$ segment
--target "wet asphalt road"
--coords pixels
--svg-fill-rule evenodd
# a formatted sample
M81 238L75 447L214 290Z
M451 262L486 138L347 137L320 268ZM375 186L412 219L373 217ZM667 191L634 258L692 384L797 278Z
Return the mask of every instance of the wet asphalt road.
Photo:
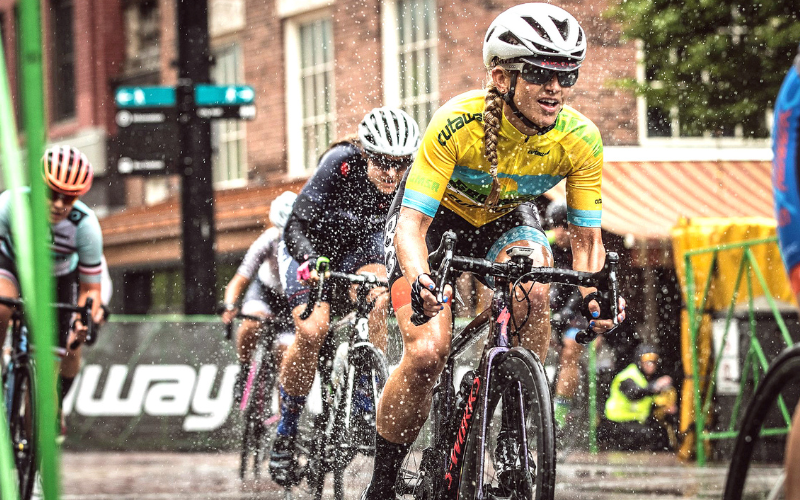
M67 500L117 500L284 499L284 490L267 479L258 483L251 481L241 482L238 477L238 455L234 453L214 454L167 453L67 453L62 456L62 499ZM564 457L558 468L557 500L571 500L696 499L721 499L727 464L717 464L702 468L677 461L672 455L606 453L594 456L583 453L576 453ZM348 480L347 498L357 499L371 471L371 461L359 456L354 477ZM781 473L778 467L758 469L755 474L766 486ZM296 500L312 498L303 488L293 488L292 498ZM324 498L332 498L332 487L329 479Z

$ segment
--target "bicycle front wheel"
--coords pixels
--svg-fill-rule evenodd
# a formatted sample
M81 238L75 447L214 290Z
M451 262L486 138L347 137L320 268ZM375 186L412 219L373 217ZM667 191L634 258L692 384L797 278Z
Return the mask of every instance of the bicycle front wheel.
M10 386L13 391L10 395L11 405L9 415L9 427L14 453L20 498L24 500L30 499L34 488L37 466L35 424L35 397L33 369L30 365L15 365L11 370L13 374L13 380Z
M758 498L783 498L771 493L766 497L767 492L773 491L778 494L782 488L774 488L774 482L784 480L778 471L771 475L764 471L756 477L757 481L748 481L748 473L752 467L754 451L759 439L763 424L770 414L777 406L778 397L784 394L788 399L792 399L791 391L800 377L800 344L783 351L775 360L758 386L752 400L746 409L734 448L724 491L723 500L738 500L763 495ZM789 406L790 412L795 407Z
M465 441L464 459L459 484L459 499L494 498L508 498L514 500L550 500L554 496L556 456L552 402L546 374L536 355L526 349L517 347L505 352L491 369L489 377L480 391L472 422Z
M333 424L328 430L334 483L334 500L342 500L359 495L364 484L368 483L374 455L375 423L375 414L379 400L388 376L386 360L382 353L371 344L363 344L354 348L355 352L349 355L351 361L346 367L346 377L340 377L335 388L335 400Z

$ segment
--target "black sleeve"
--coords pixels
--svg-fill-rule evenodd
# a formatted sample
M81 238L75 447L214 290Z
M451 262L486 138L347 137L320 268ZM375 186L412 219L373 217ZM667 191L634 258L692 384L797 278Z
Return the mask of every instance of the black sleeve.
M341 164L358 152L357 148L349 144L342 144L331 147L321 158L316 171L304 186L297 198L284 231L284 238L289 254L299 262L305 261L307 256L317 256L321 254L313 245L309 237L309 230L323 217L325 208L332 209L340 186L342 177Z
M318 256L319 254L314 248L311 242L307 236L309 223L317 218L320 213L319 206L317 205L301 192L297 198L285 228L283 237L289 254L297 261L301 263L305 261L308 256Z
M634 400L641 399L645 397L654 395L655 393L649 386L645 388L639 387L632 378L623 380L619 387L621 392L629 399Z

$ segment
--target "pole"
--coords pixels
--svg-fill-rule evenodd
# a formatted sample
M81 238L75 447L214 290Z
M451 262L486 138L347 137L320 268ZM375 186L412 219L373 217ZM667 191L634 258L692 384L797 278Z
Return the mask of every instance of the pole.
M215 236L211 158L210 121L197 116L194 98L194 84L210 82L210 59L208 25L208 0L178 0L177 5L179 83L177 89L181 151L182 198L183 258L185 292L184 301L186 314L214 314L216 281L214 244Z
M52 348L56 332L54 315L51 306L54 296L54 283L52 278L51 237L46 189L40 172L41 158L44 150L46 134L44 99L42 33L40 1L31 0L18 3L20 12L22 71L22 111L26 137L28 175L31 189L30 195L31 237L17 233L18 265L23 295L26 302L27 318L35 345L34 358L36 363L37 443L37 458L41 460L41 473L45 499L56 500L59 494L59 459L55 441L56 437L57 407L55 379L56 368L52 353ZM19 245L29 245L25 249Z

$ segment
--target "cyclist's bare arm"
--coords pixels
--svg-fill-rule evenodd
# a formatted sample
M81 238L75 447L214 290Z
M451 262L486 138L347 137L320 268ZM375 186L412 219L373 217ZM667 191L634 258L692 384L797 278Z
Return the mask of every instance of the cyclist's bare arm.
M435 295L428 290L434 283L429 276L430 271L425 236L432 222L433 218L413 209L404 207L400 210L397 229L394 242L397 254L397 259L404 276L410 286L421 274L420 283L424 289L421 294L424 300L424 307L426 316L432 317L436 315L442 307L438 302ZM448 300L452 294L452 290L449 285L444 293Z
M602 239L600 227L583 227L569 224L569 228L573 257L573 269L579 271L597 272L603 268L606 253ZM611 319L596 319L594 330L603 333L614 326ZM600 305L595 301L591 301L588 306L590 312L600 312ZM620 298L620 321L624 320L624 309L625 303L624 299ZM597 289L579 287L581 293L584 297Z
M238 273L236 273L226 287L224 294L223 302L226 304L236 304L244 291L250 283L250 279ZM238 307L234 309L223 311L222 316L223 322L230 323L233 319L238 311Z

